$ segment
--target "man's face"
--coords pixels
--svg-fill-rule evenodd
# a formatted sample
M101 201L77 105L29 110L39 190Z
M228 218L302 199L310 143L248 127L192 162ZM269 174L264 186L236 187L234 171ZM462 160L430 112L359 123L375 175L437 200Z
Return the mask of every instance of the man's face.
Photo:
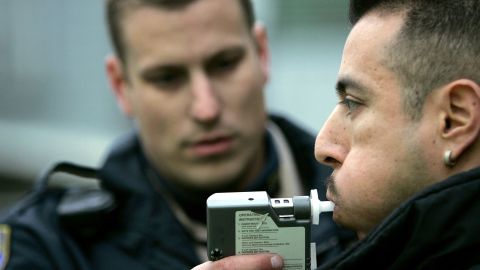
M347 40L339 73L337 87L340 101L319 133L316 140L315 153L317 160L333 167L334 171L328 186L327 197L335 203L334 217L335 221L349 228L356 230L361 239L396 207L417 191L431 183L432 162L427 159L434 147L433 127L430 114L424 115L421 120L414 121L405 113L401 87L394 73L385 66L385 48L398 32L402 23L402 15L390 15L383 18L371 13L365 17L354 26ZM431 101L427 100L425 106L427 112Z
M268 74L266 39L263 29L248 29L243 12L239 4L223 0L200 0L180 10L166 10L150 7L144 7L128 12L121 22L126 50L125 87L116 93L124 111L135 119L139 129L144 149L150 161L169 179L190 188L212 188L227 185L237 180L250 178L260 169L263 159L262 141L265 130L265 114L263 90Z

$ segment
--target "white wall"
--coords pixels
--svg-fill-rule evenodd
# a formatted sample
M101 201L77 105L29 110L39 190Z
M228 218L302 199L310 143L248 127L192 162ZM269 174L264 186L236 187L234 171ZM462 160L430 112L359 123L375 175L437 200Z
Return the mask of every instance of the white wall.
M119 112L106 83L103 67L104 56L110 51L104 25L102 0L0 0L0 175L12 175L22 178L31 179L52 162L65 159L91 165L98 164L111 140L129 128L130 124ZM329 0L254 0L258 15L269 29L272 57L271 80L266 91L268 109L291 117L313 132L319 129L336 102L334 86L344 40L348 32L347 15L347 1Z
M343 45L349 30L349 25L347 21L347 7L348 1L330 0L256 0L258 14L261 20L264 20L270 31L272 55L272 76L271 81L267 88L267 102L271 111L279 112L287 115L315 133L319 130L336 103L335 89L336 75L339 67Z

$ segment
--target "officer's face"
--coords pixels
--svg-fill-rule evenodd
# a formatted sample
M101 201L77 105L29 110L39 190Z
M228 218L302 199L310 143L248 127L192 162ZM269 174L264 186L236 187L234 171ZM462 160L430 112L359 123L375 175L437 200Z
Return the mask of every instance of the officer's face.
M252 178L258 171L263 161L262 139L264 134L265 114L263 88L268 76L266 38L263 28L248 29L241 6L225 0L201 0L181 10L167 10L145 7L128 12L122 23L126 54L125 77L118 61L109 70L117 73L124 81L116 91L117 98L125 113L134 118L139 128L144 149L150 161L168 178L190 187L203 188L219 187L240 179Z

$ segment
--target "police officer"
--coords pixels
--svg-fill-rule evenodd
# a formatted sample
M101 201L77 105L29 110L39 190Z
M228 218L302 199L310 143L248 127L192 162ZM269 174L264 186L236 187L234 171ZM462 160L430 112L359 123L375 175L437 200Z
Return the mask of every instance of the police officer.
M256 24L250 0L107 0L106 5L107 21L115 54L106 59L106 68L110 84L119 106L125 115L134 119L137 128L114 144L101 169L95 170L61 163L43 177L35 192L1 220L4 239L2 250L5 269L188 269L206 260L205 201L213 192L266 190L271 197L288 197L305 194L315 187L323 197L326 192L322 182L331 171L316 162L313 155L314 138L285 118L266 114L263 90L269 75L269 57L266 31L260 24ZM317 242L318 262L322 263L340 252L352 238L338 229L329 216L323 216L319 226L312 231L312 241ZM90 191L66 189L48 189L48 174L57 171L65 171L100 179L102 189Z

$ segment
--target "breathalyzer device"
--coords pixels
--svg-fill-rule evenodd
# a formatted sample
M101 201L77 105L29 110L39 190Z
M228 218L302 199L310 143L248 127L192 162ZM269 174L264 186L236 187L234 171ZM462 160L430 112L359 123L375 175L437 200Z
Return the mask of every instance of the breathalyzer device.
M310 236L311 224L318 224L320 212L333 212L334 205L331 201L319 201L317 190L313 189L310 196L295 196L291 198L270 198L265 191L248 192L216 193L207 198L207 247L209 259L214 261L228 256L261 253L276 253L284 257L284 269L291 270L307 270L316 268L316 256L315 243L310 243Z

